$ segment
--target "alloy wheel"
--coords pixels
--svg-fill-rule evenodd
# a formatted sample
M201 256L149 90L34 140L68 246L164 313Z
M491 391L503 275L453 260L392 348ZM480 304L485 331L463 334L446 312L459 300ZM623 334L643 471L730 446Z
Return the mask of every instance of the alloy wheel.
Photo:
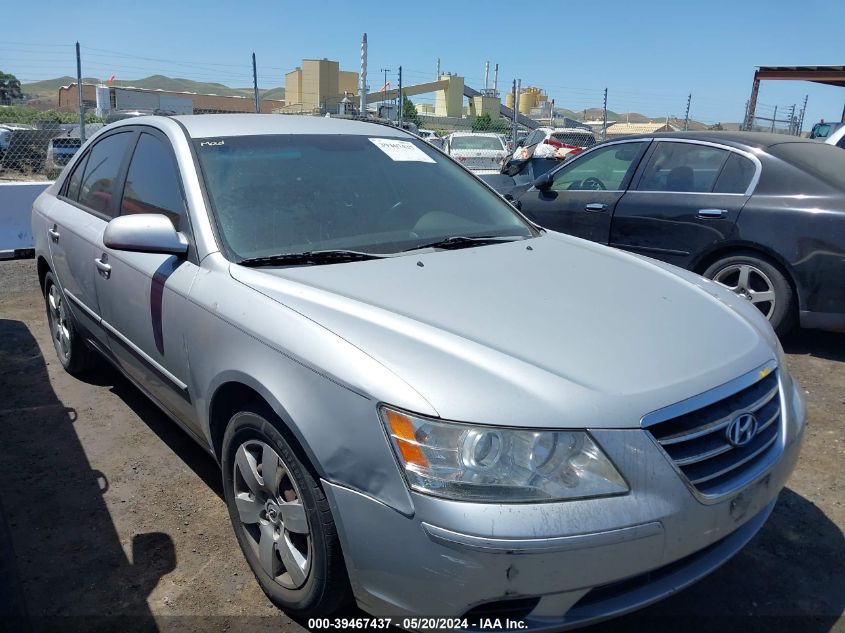
M304 585L310 573L313 553L311 535L306 513L298 487L283 460L271 446L259 440L248 440L239 446L235 455L233 484L234 488L234 497L243 531L249 544L253 548L262 568L275 582L288 589L298 589Z
M763 315L770 319L775 310L776 300L774 285L769 277L760 269L750 264L744 263L730 264L713 275L713 280L749 301L758 308Z
M70 357L72 347L71 344L71 332L63 299L60 291L55 284L51 284L48 291L48 317L50 329L56 351L66 360Z

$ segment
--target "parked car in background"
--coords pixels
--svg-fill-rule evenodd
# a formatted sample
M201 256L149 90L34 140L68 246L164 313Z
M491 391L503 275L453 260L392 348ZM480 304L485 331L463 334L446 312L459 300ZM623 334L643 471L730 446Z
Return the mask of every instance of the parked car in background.
M586 128L561 128L539 127L526 137L525 141L517 150L516 158L526 159L536 154L560 159L576 155L582 151L596 144L596 139L592 131Z
M540 226L656 258L706 276L750 301L782 335L798 322L802 327L845 330L845 197L845 154L830 145L787 136L754 133L698 132L634 136L598 145L538 178L529 189L514 196L521 211Z
M594 146L596 142L594 134L589 129L573 128L558 128L540 127L526 135L511 157L504 162L499 173L489 173L481 176L484 181L505 197L512 200L519 196L531 186L536 178L560 165L562 160L567 160L577 155L586 148Z
M821 121L821 122L814 124L811 130L809 137L810 139L825 140L839 130L845 127L845 122L827 122Z
M82 144L82 139L80 133L80 126L77 125L64 133L52 138L48 143L45 161L45 174L49 179L54 179L80 148ZM85 125L85 135L87 139L105 125L102 123L91 123Z
M745 545L763 526L797 460L805 426L804 401L773 332L759 311L721 286L671 266L537 228L470 174L426 142L392 126L340 119L241 114L137 118L106 127L88 142L34 205L32 220L50 335L61 364L72 374L84 371L94 349L132 380L221 464L222 488L236 538L257 580L272 602L295 615L327 617L352 597L367 611L410 629L431 627L396 617L451 616L455 628L479 630L479 618L502 616L525 620L525 629L553 629L618 615L674 593L716 569ZM85 516L63 516L65 522L85 522Z
M841 148L845 148L845 125L843 125L827 136L824 140L825 143Z
M445 150L456 160L475 173L498 173L507 158L507 150L504 142L499 134L491 133L480 133L456 132L447 136L445 140Z
M432 145L440 149L444 149L445 142L443 138L438 135L435 131L424 129L420 129L418 133L419 136Z
M24 124L0 124L0 161L3 160L10 147L13 134L17 131L34 130L36 126Z

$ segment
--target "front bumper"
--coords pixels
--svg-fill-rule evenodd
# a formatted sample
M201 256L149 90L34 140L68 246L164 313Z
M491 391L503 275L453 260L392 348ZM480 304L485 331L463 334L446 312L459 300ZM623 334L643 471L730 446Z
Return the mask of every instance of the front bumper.
M459 617L471 611L482 614L487 605L499 609L505 600L525 610L520 615L532 629L559 628L610 617L644 606L700 579L734 555L763 526L798 459L804 424L803 401L790 381L782 406L783 444L779 459L764 473L739 490L716 501L698 500L648 434L641 429L592 431L593 436L620 469L632 488L625 496L539 504L486 504L458 502L412 493L414 513L410 518L369 496L329 482L323 482L338 529L355 597L364 610L379 616Z

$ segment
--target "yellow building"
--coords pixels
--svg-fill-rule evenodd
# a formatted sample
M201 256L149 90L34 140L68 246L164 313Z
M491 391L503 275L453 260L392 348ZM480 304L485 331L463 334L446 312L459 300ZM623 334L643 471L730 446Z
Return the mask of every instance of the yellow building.
M358 73L349 71L340 71L338 62L325 59L319 60L303 60L301 66L285 75L285 111L310 111L323 108L329 110L334 110L347 93L354 96L358 94Z

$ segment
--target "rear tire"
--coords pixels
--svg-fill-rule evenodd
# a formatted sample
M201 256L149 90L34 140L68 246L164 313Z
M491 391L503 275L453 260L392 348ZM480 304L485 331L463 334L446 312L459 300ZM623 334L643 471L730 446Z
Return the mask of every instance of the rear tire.
M246 407L231 418L223 439L222 460L224 493L235 534L246 559L265 594L275 605L289 614L302 617L329 616L351 600L351 592L336 528L323 490L297 453L276 427L282 424L269 407L260 402Z
M756 254L739 253L717 260L704 271L704 276L716 282L752 302L769 321L776 333L780 336L787 334L795 325L797 309L794 291L786 277L777 266L767 259Z
M66 302L65 295L56 282L52 272L47 272L44 281L44 293L48 322L52 341L59 360L65 370L72 375L79 375L90 369L92 363L91 352L80 335Z

